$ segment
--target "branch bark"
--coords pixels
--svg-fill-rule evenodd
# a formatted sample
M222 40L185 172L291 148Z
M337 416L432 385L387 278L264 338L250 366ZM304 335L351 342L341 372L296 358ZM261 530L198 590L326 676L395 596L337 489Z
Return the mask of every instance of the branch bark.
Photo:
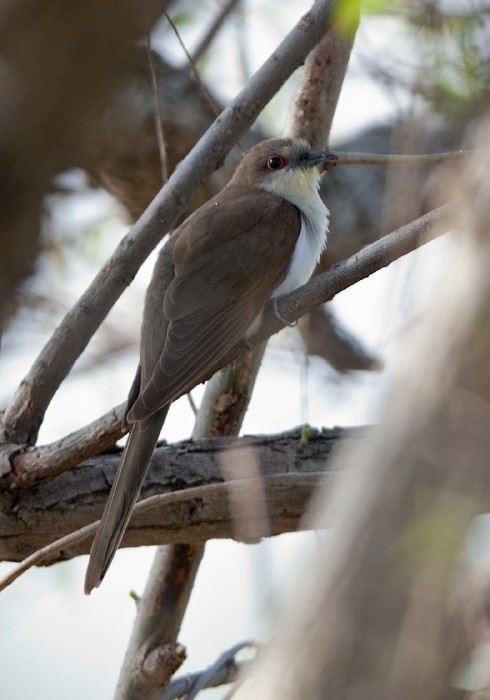
M298 486L301 476L328 470L332 451L342 437L358 438L359 430L313 430L307 443L301 442L301 429L277 435L241 438L217 438L186 441L156 448L142 491L142 498L210 484L222 484L223 478L219 461L223 450L252 450L263 477L291 474L291 485L266 488L266 500L272 534L295 530L311 492L311 484ZM100 455L51 480L24 491L0 493L0 560L19 561L47 544L97 520L109 493L121 452ZM190 500L177 502L164 508L153 509L133 517L123 540L122 547L185 542L194 543L210 539L236 536L227 500L222 489L218 493L211 496L193 494ZM79 544L65 548L45 563L68 559L89 551L89 539Z

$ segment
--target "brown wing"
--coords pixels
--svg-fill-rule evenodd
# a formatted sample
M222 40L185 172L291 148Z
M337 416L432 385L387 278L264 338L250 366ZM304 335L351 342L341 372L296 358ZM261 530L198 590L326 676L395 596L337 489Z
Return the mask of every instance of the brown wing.
M164 301L165 317L169 322L163 347L150 375L143 365L142 391L128 415L130 421L141 421L203 380L208 372L242 337L286 275L299 233L301 222L298 210L281 198L258 190L228 186L224 193L208 203L187 220L174 236L172 255L175 275L165 294Z

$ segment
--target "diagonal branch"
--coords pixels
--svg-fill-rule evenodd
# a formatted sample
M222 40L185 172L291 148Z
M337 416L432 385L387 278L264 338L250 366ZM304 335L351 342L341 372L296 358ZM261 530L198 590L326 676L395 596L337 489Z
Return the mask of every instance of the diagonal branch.
M200 40L198 45L192 53L192 61L195 65L208 50L226 20L234 9L238 2L238 0L226 0L218 13L204 35Z
M443 224L450 208L446 205L436 209L368 246L346 260L337 264L292 293L281 298L277 303L281 316L291 323L321 304L332 299L335 295L391 263L444 232ZM104 449L121 437L120 416L122 407L118 406L98 420L67 437L49 445L38 447L13 455L11 459L15 473L12 485L23 488L30 486L37 481L50 479ZM283 324L275 315L270 305L266 310L260 331L248 344L239 343L219 365L224 366L283 328Z
M181 214L199 184L209 176L263 108L297 67L303 63L309 52L321 38L327 29L334 0L316 0L311 10L304 15L271 56L255 74L244 88L217 119L205 135L172 175L169 181L122 242L78 302L62 321L12 398L3 417L6 441L22 444L34 442L46 410L57 389L111 308L134 277L140 266Z

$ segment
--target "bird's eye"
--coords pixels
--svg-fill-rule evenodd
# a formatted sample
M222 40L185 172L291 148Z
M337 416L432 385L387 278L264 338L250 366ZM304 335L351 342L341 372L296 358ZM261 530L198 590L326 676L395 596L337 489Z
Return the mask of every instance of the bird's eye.
M286 164L286 161L284 157L280 155L273 155L267 159L266 164L267 169L276 170L283 168Z

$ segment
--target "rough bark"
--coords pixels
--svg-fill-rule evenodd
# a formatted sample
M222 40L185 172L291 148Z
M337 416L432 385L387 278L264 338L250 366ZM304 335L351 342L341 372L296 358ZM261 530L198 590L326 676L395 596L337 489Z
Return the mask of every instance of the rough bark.
M46 544L94 521L99 517L108 495L120 457L120 450L109 454L100 455L61 475L32 489L0 493L0 560L19 561ZM358 435L357 431L331 430L313 431L308 442L302 442L300 429L279 435L249 438L218 438L186 441L156 448L142 491L142 499L153 495L223 481L219 459L225 449L228 456L244 447L255 454L263 476L327 472L332 451L342 435ZM154 509L132 519L121 546L135 546L187 542L202 542L208 539L235 536L227 496L223 492L210 498L194 498L163 508ZM311 484L304 485L292 483L288 486L266 488L266 499L272 535L296 529L312 490ZM50 561L70 558L89 551L90 541L86 541L72 548L66 549Z

